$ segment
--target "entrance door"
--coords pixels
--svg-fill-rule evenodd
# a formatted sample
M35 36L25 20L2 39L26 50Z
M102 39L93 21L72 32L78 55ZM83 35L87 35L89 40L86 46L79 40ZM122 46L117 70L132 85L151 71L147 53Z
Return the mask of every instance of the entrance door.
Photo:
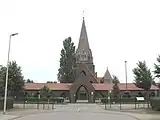
M80 86L76 93L76 102L88 102L88 98L89 98L87 89L83 86Z

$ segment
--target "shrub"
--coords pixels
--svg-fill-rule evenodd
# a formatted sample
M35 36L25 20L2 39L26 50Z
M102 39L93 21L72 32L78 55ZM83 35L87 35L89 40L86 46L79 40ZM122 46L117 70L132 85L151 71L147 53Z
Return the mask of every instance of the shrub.
M48 103L48 99L49 101L49 103L64 103L65 101L66 100L62 97L57 97L49 98L45 97L38 99L38 97L28 97L26 98L22 98L16 101L16 103L20 103L33 104L39 104L37 103L41 104L45 104Z
M101 103L102 103L105 104L103 103L108 103L108 99L106 98L101 98Z
M101 98L101 103L111 103L109 102L114 103L120 104L118 103L125 104L135 104L136 100L135 102L135 97L127 98L116 98L112 97L109 101L107 98Z
M160 111L160 97L154 97L150 99L150 104L153 110L155 110Z
M13 98L7 98L6 110L7 109L12 109L13 108L13 104L14 102ZM1 111L4 107L4 98L0 98L0 109Z
M65 101L66 100L62 97L55 97L50 100L54 103L64 103Z
M135 97L131 97L129 98L122 98L120 99L122 104L133 103L131 104L135 103L136 100Z

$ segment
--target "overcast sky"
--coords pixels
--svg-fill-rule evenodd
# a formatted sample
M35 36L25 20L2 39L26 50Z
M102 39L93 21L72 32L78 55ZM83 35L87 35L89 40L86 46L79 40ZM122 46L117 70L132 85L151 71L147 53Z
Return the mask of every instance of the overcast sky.
M77 47L82 23L83 11L85 11L84 14L88 36L90 47L92 51L95 67L99 77L103 76L107 68L108 67L111 74L117 76L121 82L125 82L125 65L124 61L127 60L128 76L128 81L133 82L133 76L132 69L135 67L138 60L146 60L148 66L153 71L153 66L160 51L160 1L158 0L1 0L0 4L0 64L6 65L9 35L18 31L19 35L12 37L10 60L16 60L18 64L22 67L22 71L25 78L34 80L36 82L40 82L53 81L57 80L57 76L59 65L60 52L62 48L62 40L70 36Z

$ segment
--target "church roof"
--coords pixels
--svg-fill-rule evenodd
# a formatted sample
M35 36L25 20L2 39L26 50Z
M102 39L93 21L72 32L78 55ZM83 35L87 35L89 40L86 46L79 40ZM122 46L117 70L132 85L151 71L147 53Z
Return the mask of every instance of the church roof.
M103 78L104 80L104 82L111 83L112 83L112 78L108 69L108 67L105 73Z
M72 84L73 83L25 83L24 88L25 90L30 91L37 91L41 90L44 86L46 86L51 90L59 91L63 91L70 90L70 88ZM112 90L113 88L113 84L109 84L105 83L102 84L98 83L94 83L92 84L95 89L95 90L99 91L103 90L101 91L106 90ZM144 89L136 87L134 83L127 83L127 90L131 91L140 91ZM119 83L118 85L120 90L123 91L125 91L126 89L126 84L124 83ZM158 90L160 89L156 86L152 85L150 90Z
M90 49L88 39L86 28L85 23L84 16L83 19L81 31L79 40L78 49L90 50L88 49Z

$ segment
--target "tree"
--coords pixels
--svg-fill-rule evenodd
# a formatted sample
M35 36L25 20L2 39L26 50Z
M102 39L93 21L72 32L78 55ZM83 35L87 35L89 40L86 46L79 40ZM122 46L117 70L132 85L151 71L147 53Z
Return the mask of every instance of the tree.
M120 83L120 82L117 76L113 75L113 79L112 83L114 84L118 83L116 84Z
M133 69L133 72L135 76L134 77L134 81L136 86L143 89L147 92L146 95L147 100L148 104L148 108L149 106L149 100L148 102L149 98L148 100L149 96L149 91L151 87L152 83L152 82L154 79L151 74L150 68L149 70L148 68L145 61L141 62L143 61L139 61L137 64L138 67Z
M29 79L28 80L27 78L26 83L34 83L34 81Z
M115 83L113 86L113 92L112 90L113 99L114 97L117 101L119 98L120 90L118 84L119 83Z
M151 74L150 68L149 70L148 68L145 61L141 62L143 61L139 61L137 64L138 67L133 69L133 72L135 76L134 77L134 81L136 86L143 89L147 91L150 90L152 83L153 79L154 80Z
M70 83L74 82L75 78L75 68L74 70L76 60L75 57L75 48L74 44L71 39L71 37L69 37L63 41L63 47L61 51L60 66L61 67L57 70L59 71L57 77L58 75L58 80L62 83Z
M8 95L11 96L18 96L21 91L22 93L24 84L24 79L22 73L21 67L17 65L16 61L11 61L13 62L9 62L8 75ZM0 73L1 79L1 86L3 86L3 91L4 89L6 77L6 67L3 66L1 69Z
M55 83L57 83L57 81L52 82Z
M160 56L159 54L157 60L158 64L154 64L154 70L155 68L154 73L156 76L154 77L160 78Z
M43 98L46 98L50 96L50 90L45 84L44 87L41 89L40 94Z
M48 81L45 83L53 83L53 81Z
M1 79L1 75L0 78L0 97L3 96L4 96L4 80Z
M155 81L153 79L152 84L153 85L157 86L155 85L157 85Z

